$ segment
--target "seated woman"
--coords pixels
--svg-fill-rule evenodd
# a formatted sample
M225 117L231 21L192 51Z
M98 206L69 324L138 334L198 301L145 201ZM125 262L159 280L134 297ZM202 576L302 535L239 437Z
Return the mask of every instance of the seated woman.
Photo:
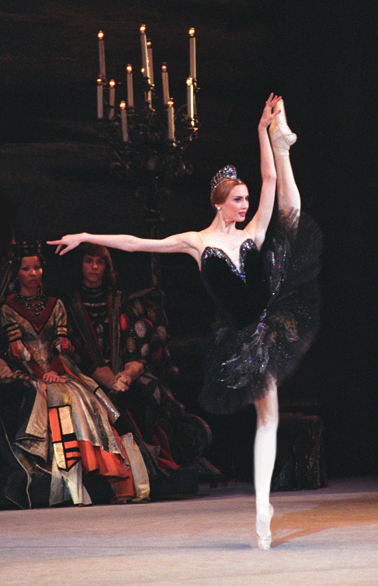
M75 505L91 505L91 500L83 484L83 474L94 473L102 475L114 485L115 497L114 502L124 502L133 498L135 491L130 464L119 437L110 424L107 411L94 394L98 388L95 382L81 373L71 362L69 357L73 350L67 335L65 308L61 300L53 297L46 297L42 290L43 260L39 243L23 243L16 248L13 264L13 274L16 279L18 291L7 298L1 310L1 322L9 343L8 351L16 369L21 369L20 376L28 373L36 389L36 399L27 428L28 436L16 443L32 460L46 464L52 452L52 477L50 495L50 506L71 498Z

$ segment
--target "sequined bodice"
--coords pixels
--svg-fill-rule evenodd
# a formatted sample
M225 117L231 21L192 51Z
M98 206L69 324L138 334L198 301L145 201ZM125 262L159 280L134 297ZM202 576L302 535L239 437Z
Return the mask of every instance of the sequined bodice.
M201 278L210 295L214 298L219 308L231 324L235 327L242 327L256 320L265 308L269 297L269 288L264 274L262 258L253 239L246 239L240 247L239 256L239 269L225 252L219 248L207 246L203 252L201 260Z

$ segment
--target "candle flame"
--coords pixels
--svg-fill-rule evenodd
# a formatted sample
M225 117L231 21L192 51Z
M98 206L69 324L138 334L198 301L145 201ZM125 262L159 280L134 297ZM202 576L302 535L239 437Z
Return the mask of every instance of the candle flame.
M142 24L140 28L140 32L143 34L145 33L146 29L146 25Z
M103 31L100 30L98 34L98 37L101 41L104 37L104 35Z
M102 78L100 77L98 78L97 79L97 84L100 85L102 84Z
M187 77L186 84L189 86L193 84L193 80L190 76L188 79Z
M125 101L121 101L120 104L120 108L123 110L127 109L126 108L126 103Z
M132 73L132 66L129 64L128 63L126 70L127 68L127 71L128 73Z
M189 35L193 37L195 34L195 27L194 29L193 27L189 29Z
M163 63L162 66L162 71L167 71L167 67L166 63Z
M141 69L141 73L144 74L145 70L146 69L142 67Z
M167 103L168 107L173 107L174 103L173 99L171 98L170 98Z
M110 79L109 85L111 88L115 87L116 84L113 78L111 81Z
M148 40L147 43L147 47L150 48L152 47L152 44L150 40Z

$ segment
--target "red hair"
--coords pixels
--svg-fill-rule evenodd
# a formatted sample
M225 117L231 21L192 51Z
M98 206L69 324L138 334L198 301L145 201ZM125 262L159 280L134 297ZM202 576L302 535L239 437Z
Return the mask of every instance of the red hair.
M243 181L236 179L231 179L220 182L214 190L210 198L211 205L215 209L217 205L224 203L232 190L235 186L240 185L246 185Z

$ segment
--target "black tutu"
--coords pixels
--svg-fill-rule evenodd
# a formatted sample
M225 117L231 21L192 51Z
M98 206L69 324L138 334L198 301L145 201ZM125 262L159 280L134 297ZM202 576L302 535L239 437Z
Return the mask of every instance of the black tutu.
M236 267L223 251L208 247L203 254L201 276L206 287L226 316L230 325L220 328L214 336L205 367L205 381L199 400L202 407L212 413L229 414L256 401L266 394L272 377L280 383L297 368L302 357L312 343L319 328L320 297L317 279L320 268L320 257L322 245L321 233L317 225L310 217L303 213L298 217L294 212L286 216L282 215L270 228L260 253L250 238L243 243L240 250L240 270Z

